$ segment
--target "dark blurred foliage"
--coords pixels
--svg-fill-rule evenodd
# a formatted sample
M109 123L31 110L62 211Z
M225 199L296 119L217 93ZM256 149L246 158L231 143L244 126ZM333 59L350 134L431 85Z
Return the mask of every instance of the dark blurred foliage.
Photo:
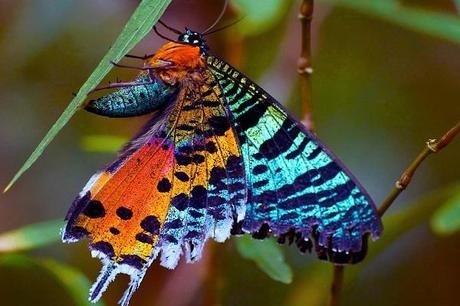
M460 119L460 44L422 34L367 15L319 1L316 5L313 26L313 117L318 135L334 150L362 182L378 204L390 191L397 177L422 148L427 139L440 135ZM2 0L0 4L0 170L0 185L4 186L66 106L105 53L136 6L138 1L88 0L58 0L22 1ZM294 272L294 281L288 285L273 281L252 262L242 258L231 241L224 244L210 243L203 260L193 265L182 264L175 271L168 271L153 264L131 305L177 306L182 305L268 305L310 306L326 304L332 268L325 263L318 263L312 255L300 256L294 248L282 247ZM429 225L430 214L426 214L416 225L402 232L361 266L350 269L352 276L345 286L344 305L460 305L457 292L460 272L460 236L458 232L448 236L435 235ZM87 152L80 144L87 135L107 134L129 138L148 119L106 119L80 111L29 172L6 194L0 197L0 232L45 220L63 218L73 198L94 172L116 155ZM295 112L299 110L296 64L300 46L300 30L297 17L298 1L284 1L278 16L257 32L241 23L208 38L212 51L235 65ZM58 281L40 269L0 266L0 305L71 305L72 301ZM416 212L420 199L460 182L460 140L422 164L413 182L389 212L389 216L410 207ZM177 28L190 27L199 31L211 24L221 9L221 1L203 0L175 0L161 19ZM59 243L29 251L28 255L63 262L81 271L92 281L99 271L99 260L91 259L85 242L67 246ZM452 1L430 1L410 0L403 4L456 15ZM131 53L143 55L157 49L164 41L153 34L146 37ZM104 299L107 305L114 305L127 283L127 277L120 277L109 289ZM114 69L104 82L117 79L127 80L135 76L132 72ZM223 25L240 17L234 5L225 16ZM395 229L405 225L390 218L385 227ZM370 249L382 242L370 243ZM441 206L444 202L440 200L433 207Z

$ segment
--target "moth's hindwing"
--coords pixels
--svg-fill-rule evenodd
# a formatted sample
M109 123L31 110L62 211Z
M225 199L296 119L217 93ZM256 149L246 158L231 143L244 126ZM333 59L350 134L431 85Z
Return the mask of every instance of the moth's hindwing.
M243 161L239 148L236 135L232 127L220 88L209 71L204 71L200 74L195 74L193 82L185 82L173 103L150 123L140 135L133 139L113 164L93 177L74 202L67 216L67 223L63 232L63 240L69 242L88 237L93 255L102 259L104 267L91 292L91 300L98 300L110 281L120 272L131 275L131 283L120 304L126 305L145 274L146 269L157 256L161 256L161 265L173 269L183 253L188 261L194 261L200 258L204 243L209 237L221 242L228 238L233 224L243 220L245 212L246 190Z

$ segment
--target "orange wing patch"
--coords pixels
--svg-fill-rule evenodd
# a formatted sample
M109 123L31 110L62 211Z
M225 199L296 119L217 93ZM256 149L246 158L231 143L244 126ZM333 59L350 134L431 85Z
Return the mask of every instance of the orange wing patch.
M66 231L65 240L80 238L84 234L90 237L92 250L102 253L118 263L128 262L132 265L141 268L151 255L154 245L158 239L161 226L164 223L169 205L169 195L161 192L161 180L172 173L173 152L172 147L167 145L167 141L157 139L148 143L135 153L114 173L106 170L99 175L91 188L83 194L83 198L77 200L75 211L68 216L70 228Z
M93 286L90 299L95 302L119 272L131 275L131 283L122 300L123 305L127 304L131 295L138 286L151 262L161 253L161 265L173 269L183 253L188 261L196 261L200 256L204 244L209 237L222 241L228 238L233 224L244 219L246 192L243 162L235 134L220 90L210 72L203 70L189 72L189 78L182 80L177 100L163 115L156 118L143 134L133 140L118 160L104 171L94 176L76 199L66 218L68 222L63 233L63 240L69 243L88 236L93 256L103 259L103 268L97 282Z

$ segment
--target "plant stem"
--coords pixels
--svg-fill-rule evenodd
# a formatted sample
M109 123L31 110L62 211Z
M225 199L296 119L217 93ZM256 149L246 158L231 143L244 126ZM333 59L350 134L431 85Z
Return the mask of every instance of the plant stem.
M333 272L333 279L331 287L331 298L329 304L329 306L336 306L340 305L341 290L342 290L344 275L344 271L345 267L341 265L334 265Z
M303 119L302 122L311 132L314 128L312 117L312 101L310 77L313 72L311 65L311 22L313 17L314 5L314 0L302 0L302 1L299 11L299 17L301 25L301 53L298 62L298 72L300 75L301 99ZM344 266L338 265L333 265L333 279L331 287L331 293L330 306L338 306L341 294L344 272Z
M426 143L425 147L402 174L400 178L396 181L395 186L393 189L382 203L378 209L378 213L381 217L393 203L403 190L407 188L410 183L415 172L420 165L427 157L433 153L437 153L450 143L460 131L460 120L456 125L446 132L439 140L433 139L429 139Z
M311 92L310 75L312 74L313 70L311 66L311 23L313 15L313 0L302 0L299 12L299 17L302 29L301 36L302 36L301 43L301 53L298 62L297 68L300 75L301 99L303 119L302 121L308 130L313 130L314 126L313 127L311 104Z
M395 186L378 208L378 213L381 217L393 203L396 199L409 185L415 172L420 165L427 157L433 153L437 153L453 141L453 139L460 133L460 120L438 140L434 139L429 139L426 143L425 147L412 162L397 181L396 180ZM331 297L329 306L338 306L340 301L340 295L343 281L344 271L344 267L335 265L334 268L333 279L331 289Z

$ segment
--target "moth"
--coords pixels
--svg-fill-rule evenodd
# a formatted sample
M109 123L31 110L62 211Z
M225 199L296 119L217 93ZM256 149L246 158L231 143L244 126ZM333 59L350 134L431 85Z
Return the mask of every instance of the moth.
M134 81L110 86L118 89L103 97L89 101L85 109L100 116L127 117L152 114L150 121L121 151L117 159L103 170L96 173L78 195L67 214L62 236L63 242L74 242L87 237L92 256L101 259L103 267L97 280L90 291L90 301L97 301L117 274L124 273L130 276L131 281L119 304L126 306L153 261L158 258L162 266L173 270L183 256L187 262L194 262L200 259L205 242L210 238L222 243L233 234L249 234L258 239L273 235L281 243L295 243L301 252L315 250L319 258L339 264L359 262L365 256L367 236L377 239L382 230L382 225L371 198L337 157L271 96L241 72L210 52L204 34L187 29L178 38L163 45L155 54L146 57L140 73Z

